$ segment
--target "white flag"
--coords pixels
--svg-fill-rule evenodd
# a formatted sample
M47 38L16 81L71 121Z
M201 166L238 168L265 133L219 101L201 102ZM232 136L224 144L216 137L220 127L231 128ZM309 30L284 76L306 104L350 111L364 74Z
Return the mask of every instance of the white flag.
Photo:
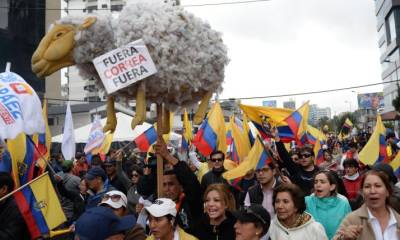
M75 154L75 142L74 129L73 122L70 105L70 102L68 102L65 119L64 129L62 143L62 147L61 145L63 155L65 160L74 160Z
M40 100L33 88L20 76L18 74L11 72L0 73L0 138L5 139L14 139L19 133L23 132L29 135L37 133L45 133L45 126L42 114L42 108Z

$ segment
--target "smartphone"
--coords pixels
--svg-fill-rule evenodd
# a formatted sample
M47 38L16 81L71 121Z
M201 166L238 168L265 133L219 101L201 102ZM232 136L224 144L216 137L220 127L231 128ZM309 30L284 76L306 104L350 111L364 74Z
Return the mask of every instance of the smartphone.
M283 176L290 177L290 174L286 168L282 168L281 171L281 173Z

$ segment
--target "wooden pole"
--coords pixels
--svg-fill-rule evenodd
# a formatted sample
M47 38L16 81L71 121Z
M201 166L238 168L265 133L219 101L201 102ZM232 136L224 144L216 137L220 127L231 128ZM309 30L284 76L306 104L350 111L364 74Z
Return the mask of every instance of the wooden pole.
M157 194L158 198L162 197L163 187L163 158L158 153L157 156ZM162 138L162 132L163 134L162 127L162 123L163 109L162 104L157 104L157 131L158 139Z
M4 196L0 199L0 202L11 196L15 193L19 191L27 186L32 183L49 174L47 173L49 172L46 172L32 180L25 184L21 186Z

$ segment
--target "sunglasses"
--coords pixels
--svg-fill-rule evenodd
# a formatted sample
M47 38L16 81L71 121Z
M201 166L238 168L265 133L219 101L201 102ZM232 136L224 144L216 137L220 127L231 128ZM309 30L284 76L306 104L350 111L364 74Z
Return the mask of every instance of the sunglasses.
M132 177L139 177L139 175L137 174L132 174Z
M105 201L109 200L110 198L112 202L118 202L121 198L121 196L119 195L111 195L105 194L102 199Z
M215 163L215 162L219 161L217 162L222 162L225 160L221 158L213 158L215 159L210 159L210 161Z
M266 222L259 214L258 214L253 211L249 208L245 208L245 213L251 215L252 215L262 222L265 226Z
M311 154L309 153L303 153L305 154L301 154L300 153L299 158L306 158L311 157Z

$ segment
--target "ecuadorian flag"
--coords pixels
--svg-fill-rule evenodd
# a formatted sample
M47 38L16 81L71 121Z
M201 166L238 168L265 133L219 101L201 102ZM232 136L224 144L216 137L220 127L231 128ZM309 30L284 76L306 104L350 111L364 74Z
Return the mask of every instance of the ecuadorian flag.
M227 180L232 183L235 182L246 174L249 170L254 169L260 169L271 161L272 163L272 159L265 149L263 145L263 144L259 138L255 139L255 143L251 149L248 155L247 160L241 162L237 167L225 172L222 176Z
M149 148L157 139L157 133L154 127L155 126L152 126L144 132L135 139L134 141L138 148L143 152L147 152Z
M323 154L322 143L320 139L317 139L316 144L315 142L314 149L315 163L318 167L324 160Z
M194 137L192 142L196 147L199 152L204 156L208 156L215 150L219 150L225 153L227 148L226 141L226 131L224 117L220 105L217 101L211 109L206 118L201 125L197 133Z
M386 130L382 122L381 117L382 116L378 115L376 125L374 131L371 136L367 143L361 151L360 150L359 157L360 161L367 165L371 166L377 163L384 162L386 162L387 158L386 145L385 138L386 134Z
M397 153L396 157L389 163L392 167L394 171L394 173L396 177L400 177L400 152L398 153Z
M298 109L291 114L280 123L277 128L278 128L279 136L281 138L282 142L289 142L293 140L296 140L297 142L301 142L301 139L298 137L301 136L306 132L308 124L308 121L309 103L307 102L304 104Z
M67 220L62 209L58 198L49 177L47 173L45 173L37 178L28 185L17 192L13 194L17 203L19 209L29 229L32 239L35 239L45 234L47 234L53 229Z

